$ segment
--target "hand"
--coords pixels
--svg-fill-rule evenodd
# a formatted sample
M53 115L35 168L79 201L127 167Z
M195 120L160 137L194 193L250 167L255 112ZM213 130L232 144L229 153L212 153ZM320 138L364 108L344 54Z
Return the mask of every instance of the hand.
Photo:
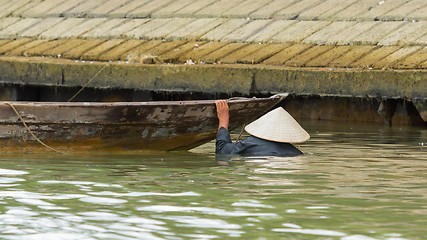
M228 130L229 118L229 109L227 101L223 100L219 100L215 102L217 110L217 114L219 121L219 125L218 129L220 129L222 127L223 127Z

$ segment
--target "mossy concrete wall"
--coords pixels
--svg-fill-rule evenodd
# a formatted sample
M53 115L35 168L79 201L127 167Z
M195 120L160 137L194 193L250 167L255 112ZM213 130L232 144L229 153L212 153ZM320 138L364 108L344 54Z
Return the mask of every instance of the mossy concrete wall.
M79 87L89 83L89 87L100 88L117 88L160 91L158 90L217 93L249 95L258 93L269 94L280 92L286 92L298 95L323 95L384 98L423 99L427 98L427 83L425 79L427 71L397 71L361 70L357 71L335 70L323 70L306 68L302 69L296 68L238 64L228 65L198 65L138 64L87 62L67 60L63 59L0 57L0 82L5 83L37 85Z
M257 90L262 92L281 91L285 91L298 94L322 94L340 96L371 97L388 98L427 98L427 84L426 77L427 71L401 71L397 70L391 71L369 70L328 70L310 69L306 68L302 69L284 68L264 68L256 72L255 82Z

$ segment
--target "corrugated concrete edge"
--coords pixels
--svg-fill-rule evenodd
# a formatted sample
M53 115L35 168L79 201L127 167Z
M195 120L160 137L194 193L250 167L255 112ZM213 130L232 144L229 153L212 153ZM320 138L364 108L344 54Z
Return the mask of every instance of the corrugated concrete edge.
M18 57L0 57L0 77L2 83L76 87L85 85L104 65L108 64L102 72L91 82L90 87L103 88L123 88L158 91L164 90L175 91L185 91L250 95L258 93L271 94L279 92L314 95L322 94L338 96L372 97L379 98L402 98L407 99L424 98L427 91L427 82L425 78L427 71L423 70L411 71L402 71L360 70L356 71L336 70L323 70L316 68L294 68L240 64L202 65L134 64L114 63L94 63L61 59L51 59L33 58L24 60Z

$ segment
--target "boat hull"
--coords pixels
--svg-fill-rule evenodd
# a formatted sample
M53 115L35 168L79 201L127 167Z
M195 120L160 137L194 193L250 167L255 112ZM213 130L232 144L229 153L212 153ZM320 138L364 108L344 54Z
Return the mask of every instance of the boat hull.
M198 101L144 102L86 103L44 102L0 102L0 141L3 151L47 151L32 135L31 132L40 140L50 146L61 151L69 152L99 150L106 151L133 151L158 150L163 151L191 149L211 140L215 137L218 125L214 100L202 100ZM285 94L268 98L255 98L233 99L228 100L230 108L230 130L252 121L269 110L275 105L285 98ZM29 128L26 128L18 116L20 115Z

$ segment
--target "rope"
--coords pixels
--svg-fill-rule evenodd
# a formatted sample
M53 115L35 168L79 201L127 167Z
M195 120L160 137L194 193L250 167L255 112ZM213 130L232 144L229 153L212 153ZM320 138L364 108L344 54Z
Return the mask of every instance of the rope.
M32 131L27 125L26 123L22 117L16 109L11 103L6 102L3 104L5 104L11 107L16 114L19 118L27 130L40 144L49 149L55 152L63 154L67 154L67 153L59 151L49 146L43 142L36 136L35 135Z
M57 150L49 146L40 140L32 131L27 125L26 123L22 117L16 109L11 103L5 102L6 105L10 106L19 118L27 130L33 137L35 140L45 147L55 152L63 154L67 154L67 153ZM109 64L106 64L85 84L83 85L81 89L68 100L68 102L70 102L92 82L108 65Z
M239 141L244 129L246 124L244 124L241 131L240 132L240 133L236 141Z
M89 80L86 84L84 84L80 90L73 96L67 101L70 102L81 92L90 84L90 82L96 78L108 65L109 64L105 65L90 79Z

